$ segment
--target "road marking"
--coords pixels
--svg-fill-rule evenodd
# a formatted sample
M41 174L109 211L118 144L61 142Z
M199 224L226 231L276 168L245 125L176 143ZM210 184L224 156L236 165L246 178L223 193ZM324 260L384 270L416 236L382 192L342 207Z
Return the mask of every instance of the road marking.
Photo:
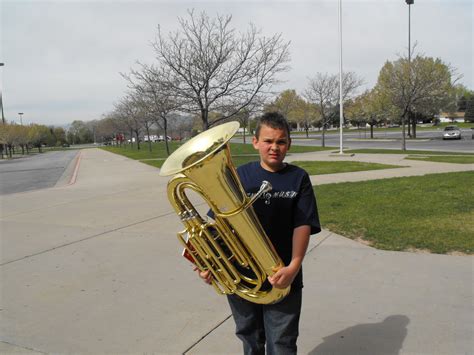
M76 161L74 171L68 184L69 185L71 185L75 183L77 178L78 173L81 160L82 156L82 150L81 150L78 155L76 159Z

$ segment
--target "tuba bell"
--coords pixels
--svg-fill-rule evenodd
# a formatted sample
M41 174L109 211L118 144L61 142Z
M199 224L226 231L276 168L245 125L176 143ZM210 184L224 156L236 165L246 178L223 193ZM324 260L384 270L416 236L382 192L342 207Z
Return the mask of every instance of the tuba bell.
M248 197L244 190L232 161L228 142L239 128L239 122L229 122L210 129L196 136L173 152L164 163L160 171L161 176L175 175L168 183L168 199L186 228L177 235L184 248L184 255L194 263L200 271L209 270L213 277L212 285L218 294L235 294L249 301L260 304L269 304L278 302L288 294L290 287L283 289L272 287L266 279L283 266L283 262L279 257L260 223L252 207L253 202L272 188L268 182L264 181L259 191L252 198ZM201 216L185 194L187 190L196 192L208 205L213 215L213 221Z

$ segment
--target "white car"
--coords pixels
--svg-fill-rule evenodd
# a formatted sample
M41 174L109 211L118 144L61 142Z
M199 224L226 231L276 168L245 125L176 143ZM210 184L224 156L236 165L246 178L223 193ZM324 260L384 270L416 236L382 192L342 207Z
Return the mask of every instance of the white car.
M443 140L450 139L461 139L461 130L456 126L446 126L443 131Z

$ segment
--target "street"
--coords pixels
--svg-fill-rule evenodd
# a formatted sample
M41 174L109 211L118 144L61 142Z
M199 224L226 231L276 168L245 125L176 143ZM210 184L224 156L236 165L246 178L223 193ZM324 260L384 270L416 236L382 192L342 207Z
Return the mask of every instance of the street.
M0 195L4 195L9 194L46 188L54 186L62 175L69 164L79 151L76 150L70 150L66 151L55 151L42 154L33 154L23 158L8 160L0 160Z
M426 131L421 130L417 132L417 139L406 139L406 145L408 150L422 150L452 152L474 153L474 139L472 139L473 130L467 129L462 129L462 140L443 140L441 136L441 131L434 130ZM381 132L374 131L374 139L370 139L370 130L351 133L344 132L343 141L344 149L401 149L401 136L400 132L389 132L385 131ZM293 135L292 142L295 145L312 145L321 146L321 134L310 133L308 140L304 134L299 136ZM340 135L333 130L325 134L325 142L326 146L335 147L339 147Z

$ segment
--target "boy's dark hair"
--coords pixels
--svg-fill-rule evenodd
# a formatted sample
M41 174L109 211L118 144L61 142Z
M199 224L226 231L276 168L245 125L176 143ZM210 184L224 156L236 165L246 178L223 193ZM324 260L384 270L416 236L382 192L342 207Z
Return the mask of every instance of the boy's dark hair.
M287 130L286 131L288 138L290 138L290 128L288 123L285 117L281 113L277 112L266 112L258 119L255 133L255 137L258 139L259 137L261 126L265 125L275 129Z

